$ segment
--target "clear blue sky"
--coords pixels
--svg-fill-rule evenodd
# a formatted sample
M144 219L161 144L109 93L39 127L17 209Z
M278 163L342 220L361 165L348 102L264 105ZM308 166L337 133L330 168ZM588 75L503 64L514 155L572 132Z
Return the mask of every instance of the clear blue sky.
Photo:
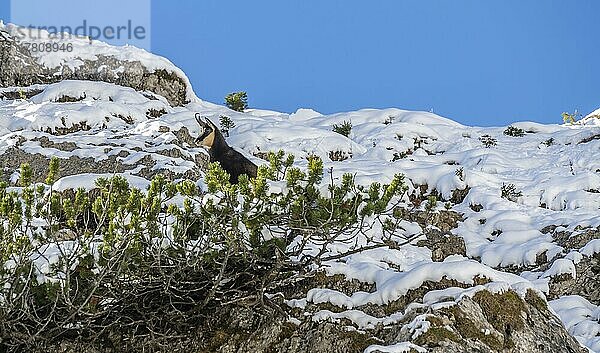
M600 0L568 1L544 0L463 1L393 0L364 1L344 0L229 0L170 1L152 0L152 50L169 58L187 73L201 98L220 103L226 93L239 90L248 91L250 106L291 112L300 107L310 107L325 113L352 110L367 107L379 108L388 107L429 110L466 124L499 125L518 120L561 123L560 112L577 109L584 114L600 106ZM6 18L8 0L3 0L0 18Z

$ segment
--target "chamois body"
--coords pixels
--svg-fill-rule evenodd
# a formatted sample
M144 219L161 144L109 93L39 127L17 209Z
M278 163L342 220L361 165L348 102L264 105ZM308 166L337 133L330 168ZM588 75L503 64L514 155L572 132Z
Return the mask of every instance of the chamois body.
M221 166L230 176L230 182L237 183L240 175L244 174L251 178L256 177L257 171L257 166L237 151L228 145L220 131L210 120L205 118L206 122L202 121L198 114L196 114L196 119L199 125L204 129L197 140L199 144L208 148L210 158L210 162L219 162Z

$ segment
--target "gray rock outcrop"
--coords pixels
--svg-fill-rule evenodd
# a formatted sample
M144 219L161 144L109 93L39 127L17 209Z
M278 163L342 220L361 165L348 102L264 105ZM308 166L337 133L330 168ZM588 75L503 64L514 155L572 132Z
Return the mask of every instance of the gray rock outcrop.
M67 80L80 80L101 81L133 88L139 91L150 91L166 98L172 106L180 106L189 102L191 89L189 82L185 76L171 63L172 68L152 68L147 67L139 61L122 60L108 53L104 55L95 55L93 60L86 58L77 59L77 65L70 65L65 63L52 67L45 66L35 57L21 40L10 33L8 27L0 28L0 87L25 87L37 84L47 84Z

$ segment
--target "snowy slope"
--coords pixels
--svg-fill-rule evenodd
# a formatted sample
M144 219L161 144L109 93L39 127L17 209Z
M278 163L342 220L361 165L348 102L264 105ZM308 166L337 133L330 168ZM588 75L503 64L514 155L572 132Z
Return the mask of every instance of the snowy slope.
M426 197L435 195L438 201L436 211L440 218L450 213L463 215L448 231L464 241L464 254L435 259L434 251L419 242L440 225L414 218L403 221L401 232L392 239L397 245L368 250L323 263L323 270L330 276L339 275L374 287L371 291L346 292L330 288L313 288L303 297L285 298L289 307L304 308L324 303L339 307L340 312L325 310L305 313L314 321L352 322L352 329L363 330L400 323L415 338L427 331L428 325L421 315L407 323L403 321L417 310L434 309L452 305L483 290L499 293L511 290L523 296L530 290L552 299L549 304L572 336L594 352L600 352L599 302L590 302L585 293L556 292L553 281L562 276L579 277L581 265L600 255L600 109L573 125L546 125L529 122L514 123L513 127L523 129L524 136L515 137L504 134L506 127L470 127L431 113L391 109L371 109L327 115L305 108L291 114L254 109L241 113L196 98L184 73L169 61L133 47L115 47L81 38L68 40L75 45L73 51L34 55L34 59L43 67L76 69L86 61L108 56L124 62L139 62L149 70L167 69L186 81L188 105L175 107L159 94L103 82L65 80L57 83L18 88L0 88L0 92L39 92L26 99L0 100L0 160L4 179L17 182L19 164L25 160L40 170L52 155L63 160L62 178L53 185L57 191L78 187L93 188L95 178L115 174L124 175L133 185L143 188L155 173L165 173L172 178L192 178L201 184L208 158L206 150L194 142L200 131L194 117L196 112L218 124L220 116L229 116L235 124L227 142L258 164L268 151L283 150L296 156L296 165L307 166L306 158L314 154L324 159L325 169L336 181L344 173L355 173L358 184L389 183L397 172L406 175L410 195L402 203L413 215L424 211ZM397 302L427 282L451 281L461 285L426 292L401 311L383 317L369 314L370 306ZM376 226L353 242L332 244L325 255L334 255L382 240L382 229ZM400 342L388 347L373 346L366 351L424 351L411 342ZM348 138L332 131L333 124L352 123ZM16 36L17 26L0 24L0 29ZM510 184L516 193L503 198L502 193ZM586 239L582 244L572 242L579 237Z
M198 128L192 118L194 114L183 108L172 108L164 98L147 93L141 94L132 89L101 82L63 81L56 84L48 85L43 92L25 101L0 101L0 129L3 133L0 139L0 153L6 152L9 148L17 146L22 151L29 154L40 154L46 157L55 156L66 159L70 157L91 158L98 163L113 156L130 169L140 166L139 162L144 158L150 158L151 166L154 170L167 169L180 173L198 168L195 162L197 155L207 155L204 149L191 146L183 146L174 134L185 127L192 133ZM151 118L154 113L161 114L171 113L158 119ZM67 148L57 147L66 143L74 145ZM61 99L78 100L61 103Z
M419 196L435 194L440 197L439 210L448 199L451 209L464 214L464 220L451 232L465 240L466 257L452 256L441 262L433 262L430 249L410 245L397 250L383 248L362 252L325 265L327 273L376 285L373 293L356 292L350 295L326 288L309 290L306 298L291 299L290 305L327 302L353 311L344 314L361 329L377 322L394 323L394 318L372 318L359 310L363 305L391 303L427 281L451 279L472 287L465 289L453 288L431 292L422 298L422 305L434 306L449 300L457 300L480 290L503 291L511 288L524 296L527 288L548 294L550 278L564 273L574 274L576 262L600 252L597 241L575 250L563 248L544 228L552 225L574 234L600 225L600 139L600 126L594 124L546 125L525 122L513 124L527 132L521 137L506 136L504 127L490 128L464 126L434 114L393 109L356 111L325 116L309 109L290 114L259 110L240 113L209 103L195 102L183 107L171 107L164 98L107 83L78 81L64 81L56 84L36 87L43 91L28 100L0 101L0 154L16 148L26 153L63 158L91 158L98 162L111 157L127 168L123 173L136 185L144 185L141 177L149 177L148 171L170 171L176 175L203 175L196 161L207 153L191 141L200 131L193 117L196 111L216 122L221 115L229 116L237 125L230 132L229 143L258 162L262 153L282 149L297 156L297 164L304 165L309 154L321 156L336 178L346 172L356 173L358 183L389 182L395 173L405 173L410 184L409 192ZM597 326L587 323L597 314L594 306L579 299L565 298L550 303L570 331L583 344L598 352ZM103 172L64 176L55 186L59 189L91 184L91 180L106 174ZM522 194L511 201L500 196L504 184L513 184ZM404 227L406 238L424 233L423 226L406 220ZM332 131L332 124L353 123L349 139ZM592 314L573 315L563 308L575 300ZM336 320L334 313L319 312L312 320ZM330 249L330 255L349 250L349 244L339 244ZM364 245L381 235L373 228L370 239L359 239L357 245ZM486 135L498 142L488 148L479 139ZM462 201L452 198L456 190L469 191ZM492 283L477 286L474 278L488 278ZM547 268L538 267L541 254L546 256ZM190 138L186 140L176 133L185 128ZM15 180L16 168L4 171ZM422 210L423 204L411 206Z
M472 285L475 277L485 277L493 280L491 288L502 291L511 288L517 292L532 288L548 294L551 279L562 274L577 276L575 265L584 258L589 258L600 252L594 240L580 249L565 249L545 227L558 226L556 232L570 233L572 237L600 226L600 129L597 118L588 118L575 125L545 125L528 122L512 124L526 132L521 138L503 134L506 127L490 128L464 126L430 113L405 111L396 109L366 110L324 116L313 111L302 110L290 115L253 110L245 114L231 112L224 109L191 104L189 108L215 118L221 114L229 115L238 126L231 131L230 143L252 154L281 149L302 158L312 154L322 156L336 177L345 172L356 173L359 182L389 182L394 173L401 172L411 181L411 189L418 193L419 186L426 185L426 193L435 191L445 200L451 200L454 191L470 188L466 198L451 208L463 214L465 219L452 232L465 240L467 258L455 257L443 263L433 262L423 249L406 248L398 254L393 250L364 252L327 265L327 274L342 274L347 278L375 284L376 291L369 293L358 292L351 295L328 289L312 289L303 303L329 303L349 310L346 314L319 312L315 320L338 320L342 317L354 322L359 329L392 319L375 319L355 309L370 304L385 304L400 299L408 290L418 288L425 281L438 281L444 277ZM590 314L573 315L567 308L569 302L559 299L551 304L570 332L584 345L598 353L597 309L590 309ZM476 286L466 290L451 288L442 293L426 295L421 302L433 306L450 298L457 300L484 288ZM350 139L331 132L333 124L338 124L349 120L353 126ZM511 184L523 194L512 201L502 197L502 186ZM329 157L331 151L341 151L349 159L333 162ZM487 148L479 138L488 135L498 144ZM515 273L490 272L491 268ZM343 246L331 253L347 250Z

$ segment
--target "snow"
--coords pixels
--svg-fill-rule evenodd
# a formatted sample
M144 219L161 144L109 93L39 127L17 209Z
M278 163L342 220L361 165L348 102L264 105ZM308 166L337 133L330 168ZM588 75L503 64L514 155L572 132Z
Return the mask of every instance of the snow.
M289 119L292 120L306 120L311 119L317 117L323 116L323 114L311 109L299 108L295 113L291 114L290 113Z
M55 102L65 96L77 98L81 98L84 100L95 100L112 101L123 104L140 104L148 101L148 99L133 89L128 87L121 87L110 83L90 81L65 80L60 82L48 85L43 88L43 92L31 98L31 102L39 104L46 102Z
M584 255L588 256L592 256L597 253L600 253L600 239L594 239L589 242L582 248L581 248L579 252Z
M471 188L465 201L452 207L466 218L452 232L465 240L468 258L452 258L443 263L432 263L430 250L409 245L397 249L381 248L359 253L324 266L328 274L343 274L347 278L375 284L377 289L374 293L355 293L350 296L318 288L311 291L306 299L313 302L327 302L350 309L368 303L387 303L428 281L437 281L445 277L469 284L478 276L515 286L520 283L544 289L543 279L565 273L575 275L573 262L568 259L557 259L549 270L527 279L492 269L508 266L534 264L538 255L545 252L550 259L564 252L550 235L539 232L545 225L562 225L571 230L578 225L599 226L599 195L589 190L600 189L600 163L596 158L600 145L596 140L585 144L576 143L586 136L600 132L600 127L549 125L519 123L514 125L531 132L520 138L505 136L502 128L467 127L430 113L390 109L376 110L370 109L326 116L311 110L301 109L291 115L264 110L250 110L242 114L210 103L194 102L185 107L173 108L162 98L154 100L130 88L99 82L65 81L42 87L44 91L27 101L0 101L0 115L12 118L0 120L0 152L15 145L20 135L27 140L19 145L25 152L65 158L73 156L101 161L111 156L132 167L148 156L155 164L153 169L168 169L182 174L196 167L195 155L206 153L205 149L172 144L177 139L173 132L186 127L192 138L200 133L194 118L196 112L216 122L221 114L229 116L236 125L230 132L229 143L246 155L282 149L297 156L298 166L306 166L306 156L315 154L324 158L326 171L332 166L334 181L346 172L354 173L358 183L389 182L395 173L405 174L410 193L421 193L416 186L427 185L427 192L435 190L448 200L456 189ZM60 190L77 186L93 188L95 179L108 174L97 173L62 178L54 186ZM501 197L500 187L511 182L524 194L515 203ZM36 139L44 136L56 144L71 142L77 146L72 152L41 146ZM403 237L419 236L424 231L418 224L402 221ZM350 138L332 132L332 125L351 120L353 126ZM139 167L122 174L134 185L143 189L148 184L137 174ZM55 135L56 128L68 128L83 122L91 129L64 135ZM486 149L477 138L487 133L498 140L498 146ZM600 250L598 243L593 242L581 249L581 253L588 256ZM343 161L331 161L328 154L333 151L344 151L349 158ZM150 108L167 111L161 117L149 118L146 114ZM337 244L330 249L333 255L348 250L350 245ZM59 103L62 96L81 97L79 102ZM168 150L177 150L185 158L169 157ZM540 149L540 143L552 138L555 143ZM414 152L394 161L394 153ZM484 209L476 213L468 206L481 204ZM281 192L281 186L272 185L271 192ZM359 244L367 244L369 240L363 237ZM515 149L516 140L521 144Z
M411 339L415 339L428 331L431 325L431 323L427 320L428 314L422 314L417 316L410 322L403 327L408 329L411 334Z
M291 317L289 318L288 318L287 322L288 322L294 325L299 326L301 323L302 322L298 319Z
M589 114L578 122L579 124L586 125L596 125L600 126L600 109L597 109Z
M549 269L542 274L541 278L551 277L563 274L570 274L573 279L577 278L576 277L576 270L575 265L572 261L568 259L562 258L563 259L558 259L554 261Z
M409 342L402 342L387 346L375 345L369 346L363 353L373 353L377 352L388 353L401 353L410 352L411 349L416 351L420 353L424 353L428 351L427 350L419 346Z
M111 177L118 176L124 177L128 182L130 186L144 191L150 185L150 181L141 177L124 173L106 174L83 173L77 175L62 177L53 184L53 190L60 191L71 189L75 190L79 188L82 188L88 191L96 188L96 181L101 178L111 179Z
M598 142L579 144L582 139L600 132L600 127L576 125L545 125L526 122L513 124L530 132L520 139L502 134L504 128L489 128L467 127L430 113L389 109L377 110L370 109L324 116L302 110L291 115L260 113L260 120L256 114L228 113L237 126L231 131L230 144L251 153L282 149L297 156L301 166L306 155L315 154L325 158L325 168L333 167L334 179L347 171L355 174L358 183L389 182L391 174L401 172L407 176L411 193L415 185L427 185L427 191L437 190L447 200L454 190L471 187L465 202L452 208L465 214L466 221L452 232L466 239L468 257L481 257L483 263L492 266L532 265L544 251L550 258L564 251L550 236L541 234L540 230L547 225L562 224L571 225L570 229L584 222L591 226L600 226L600 197L592 191L600 188L600 162L596 157L600 149ZM514 202L502 198L500 190L503 184L512 184L524 194ZM332 125L349 120L353 125L351 139L331 132ZM226 112L221 109L192 103L189 107L214 116ZM486 149L477 138L487 133L498 140L498 145ZM353 156L341 162L328 161L329 152L339 150ZM467 206L481 204L485 209L477 214ZM455 174L459 168L463 169L464 181ZM414 152L394 161L395 155ZM495 230L504 232L499 236L490 236ZM553 143L549 147L542 143L551 139ZM420 148L416 148L415 139L420 140ZM487 219L482 225L479 219Z
M418 193L417 185L427 185L427 192L435 190L447 200L455 190L471 188L464 202L452 208L465 214L465 221L452 231L466 241L468 258L481 257L481 263L491 267L534 264L539 254L546 252L550 259L564 250L547 234L539 232L546 225L564 224L568 230L583 224L594 227L600 225L600 197L592 191L600 189L600 161L596 158L600 145L597 140L583 144L576 143L586 136L600 132L600 127L550 125L524 123L514 124L532 132L519 139L503 135L502 128L467 127L430 113L391 109L375 110L371 109L325 116L315 111L302 109L291 115L256 109L242 114L210 103L194 102L183 108L172 108L163 99L153 100L129 88L98 82L65 81L45 86L43 92L27 101L0 101L0 116L11 118L0 120L0 153L16 144L20 135L26 139L20 146L25 152L65 158L72 156L100 161L124 153L127 157L117 157L123 163L133 166L149 155L155 164L154 169L168 169L181 173L195 168L195 156L206 152L201 148L174 145L174 132L185 127L193 138L200 132L194 118L195 111L216 122L220 115L229 115L236 125L231 131L228 142L246 155L281 149L296 155L298 166L306 165L306 156L315 154L324 158L326 170L332 167L334 180L347 172L355 174L358 183L389 182L396 172L406 175L409 192ZM524 194L515 203L501 197L500 187L511 182ZM35 140L42 136L55 143L72 142L77 146L72 152L42 146ZM331 126L349 120L353 125L351 139L333 132ZM71 128L84 122L91 128L64 136L55 134L56 129ZM486 149L477 138L485 133L498 139L498 146ZM343 161L329 161L331 151L343 151L349 158ZM422 232L418 225L403 224L407 237ZM146 116L148 109L165 109L166 114L155 119ZM84 97L81 101L69 103L56 102L61 96ZM185 158L170 157L162 151L177 149ZM410 150L421 151L393 161L395 153L404 153ZM468 205L481 204L484 210L475 213ZM539 148L541 142L553 138L554 145ZM393 251L386 250L388 256L396 256ZM590 245L585 254L595 251ZM456 175L461 167L463 178ZM382 263L380 254L374 261ZM70 184L84 181L73 179Z
M367 329L374 329L377 324L381 323L388 324L396 320L378 318L368 315L361 311L357 310L347 310L342 312L336 313L332 312L328 310L322 310L312 315L312 321L315 322L325 321L338 322L343 319L351 321L354 324L358 326L358 328L362 330Z
M600 308L580 296L574 295L569 295L549 302L551 309L557 313L567 330L572 335L584 346L588 348L593 352L600 352Z
M12 131L27 129L45 131L57 131L57 129L69 129L84 123L92 129L109 129L114 130L121 129L132 123L140 123L148 120L147 112L151 109L169 111L175 111L163 100L151 100L132 89L101 82L71 81L63 81L59 83L48 85L43 92L33 97L28 101L11 109L13 118L0 123L0 125L5 127ZM56 101L65 96L76 98L86 97L80 101L64 104Z
M464 214L464 220L452 233L465 239L468 258L452 257L441 263L434 263L426 249L406 245L398 249L383 248L361 252L323 265L327 275L342 274L346 279L375 284L375 291L346 293L327 288L312 288L305 298L296 298L287 305L301 305L327 303L346 309L341 313L320 311L316 318L332 320L347 319L361 329L378 322L373 317L360 312L363 305L388 303L429 281L453 279L468 285L474 285L474 278L484 277L492 282L485 285L432 291L424 296L420 305L439 307L451 305L465 296L472 296L479 290L500 291L514 290L521 295L531 288L542 296L549 291L549 278L566 273L576 278L575 265L583 252L588 255L600 251L600 243L591 243L579 252L566 253L551 235L540 232L548 225L561 225L565 231L573 231L578 226L600 227L600 199L594 190L600 190L600 162L597 158L600 148L597 140L582 144L578 142L600 132L600 127L588 125L545 125L527 122L513 124L527 131L525 136L518 138L503 135L504 128L466 127L430 113L385 109L352 112L327 115L301 110L288 116L282 113L228 113L237 126L231 132L230 142L249 153L281 149L296 155L299 165L305 165L304 157L312 153L324 158L326 170L332 166L334 180L347 172L355 174L357 182L365 184L375 181L386 183L394 173L404 173L411 193L419 193L417 185L427 185L427 192L435 190L448 200L457 189L471 188L466 199L451 208ZM500 270L507 266L534 266L542 254L554 261L547 271L515 275ZM330 134L332 125L350 121L353 127L349 138ZM502 184L512 184L523 194L514 202L501 197ZM327 151L341 150L352 153L351 157L343 161L329 161ZM424 229L407 221L403 226L406 236L421 235ZM477 139L485 133L497 139L497 146L487 148ZM190 108L214 115L221 114L222 109L191 104ZM344 244L328 247L332 255L349 249ZM469 206L479 204L484 208L478 213ZM356 244L366 244L365 239L359 239ZM462 178L457 175L458 168L462 170Z
M394 301L406 294L409 290L418 288L426 281L439 281L445 278L467 284L474 284L475 278L486 278L495 282L502 282L524 294L524 289L535 288L530 282L520 276L495 270L476 261L457 256L447 258L444 262L419 261L411 265L412 267L400 272L374 261L355 261L327 263L325 268L328 275L343 274L349 280L355 279L367 283L375 283L376 290L370 293L357 291L350 296L338 291L324 288L314 288L308 291L306 300L315 304L328 302L336 306L350 309L369 304L383 305Z

